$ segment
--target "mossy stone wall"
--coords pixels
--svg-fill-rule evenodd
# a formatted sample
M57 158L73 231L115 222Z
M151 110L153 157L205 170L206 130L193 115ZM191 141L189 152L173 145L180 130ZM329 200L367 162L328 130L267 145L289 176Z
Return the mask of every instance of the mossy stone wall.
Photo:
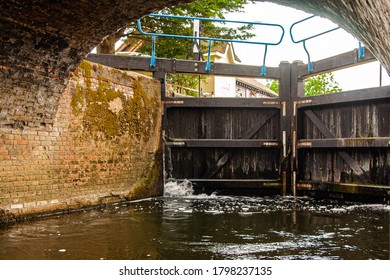
M5 127L1 128L0 147L0 222L53 211L62 211L136 198L155 196L161 194L161 161L160 144L161 134L160 81L132 72L121 71L84 61L77 70L73 72L67 87L61 96L60 104L53 125L46 128L26 128L22 130Z

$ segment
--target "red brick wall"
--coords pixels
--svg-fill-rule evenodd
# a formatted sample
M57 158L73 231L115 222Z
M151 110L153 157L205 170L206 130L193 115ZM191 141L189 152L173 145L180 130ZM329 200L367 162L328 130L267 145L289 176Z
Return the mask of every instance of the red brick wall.
M61 96L54 123L43 127L26 127L19 129L0 126L0 221L46 212L72 209L110 202L159 194L158 178L160 174L159 158L161 114L160 103L160 85L158 81L135 73L127 73L104 67L83 62L71 78L67 88Z

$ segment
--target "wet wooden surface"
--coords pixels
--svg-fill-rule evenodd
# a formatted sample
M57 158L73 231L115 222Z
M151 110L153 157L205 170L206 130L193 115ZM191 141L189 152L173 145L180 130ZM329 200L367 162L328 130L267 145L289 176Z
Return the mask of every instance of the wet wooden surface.
M223 179L227 180L242 179L271 179L278 180L281 153L280 149L281 144L279 140L279 109L259 108L244 109L240 108L193 108L171 107L166 110L166 137L168 145L167 166L171 166L169 174L174 179Z
M168 59L157 59L156 68L150 68L150 58L137 58L95 55L89 55L88 59L118 68L151 71L161 82L164 117L163 128L164 132L165 170L168 178L189 179L200 184L214 185L223 182L226 187L240 187L240 182L250 185L264 187L267 182L274 186L283 185L287 192L294 195L296 189L318 192L339 193L359 193L363 195L389 196L390 178L390 86L341 92L336 94L304 97L303 86L303 79L322 73L359 65L376 60L367 49L365 58L358 58L357 49L349 52L314 62L314 71L309 73L305 64L298 62L291 63L283 62L277 67L267 68L267 78L279 79L280 96L274 99L228 98L173 98L165 96L166 73L184 73L251 77L258 78L260 73L258 66L213 64L210 73L204 72L204 62L185 61Z
M389 147L390 127L390 103L389 99L358 101L345 103L302 108L299 111L298 142L300 146L298 160L298 179L338 183L362 183L385 185L390 185L390 151ZM306 113L310 110L330 133L324 133L311 119ZM362 181L353 164L357 164L368 177L368 181ZM348 162L341 153L347 154L355 163ZM323 139L320 141L311 141L313 139ZM312 148L312 142L318 147ZM329 144L333 142L333 147Z

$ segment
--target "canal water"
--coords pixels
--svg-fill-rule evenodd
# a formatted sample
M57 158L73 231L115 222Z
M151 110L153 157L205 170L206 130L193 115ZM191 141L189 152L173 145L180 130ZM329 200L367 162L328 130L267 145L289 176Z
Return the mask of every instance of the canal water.
M143 259L269 259L347 259L362 260L375 259L390 259L390 205L375 204L342 203L334 201L320 201L309 198L277 197L239 197L211 195L193 195L191 186L188 182L178 183L167 183L165 197L134 202L112 205L105 208L43 218L0 226L0 259L18 260L23 259L37 259L41 260L60 259Z

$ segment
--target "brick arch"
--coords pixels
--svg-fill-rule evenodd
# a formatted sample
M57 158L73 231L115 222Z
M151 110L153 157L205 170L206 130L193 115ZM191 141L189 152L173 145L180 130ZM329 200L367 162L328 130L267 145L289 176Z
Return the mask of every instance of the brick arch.
M47 0L19 1L0 0L0 82L0 126L7 126L15 128L47 126L51 124L58 106L58 101L69 79L69 72L73 70L93 47L97 45L104 37L114 32L127 23L153 11L182 2L188 2L192 0L161 0L147 1L143 0L113 1L108 0L96 1ZM297 0L267 0L275 3L289 6L326 17L332 20L364 42L390 72L390 3L386 0L327 0L319 1Z
M139 0L117 1L107 0L97 1L85 0L81 1L63 0L48 0L16 1L0 0L0 125L13 128L34 127L43 127L51 124L58 108L58 101L68 82L69 74L102 39L128 23L134 21L144 15L171 5L177 4L181 0L159 0L151 1Z

